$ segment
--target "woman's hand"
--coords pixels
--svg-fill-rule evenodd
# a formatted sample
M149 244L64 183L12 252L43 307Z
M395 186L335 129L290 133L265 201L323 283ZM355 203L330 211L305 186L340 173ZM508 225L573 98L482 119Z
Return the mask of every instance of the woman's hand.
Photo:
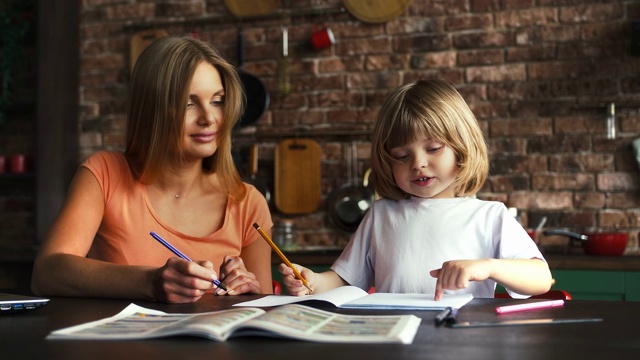
M247 270L241 257L233 257L225 256L223 263L220 269L220 275L222 284L227 288L226 292L221 289L217 289L215 293L218 295L222 295L226 294L231 295L237 295L246 293L259 294L263 294L260 283L255 275Z
M154 272L153 287L154 296L160 301L171 303L192 303L198 300L209 290L214 288L212 280L217 278L217 274L213 269L213 265L210 261L194 262L190 262L177 257L173 257L167 260L166 264Z
M292 269L283 263L278 266L278 271L283 275L283 279L284 285L288 293L295 296L309 295L309 289L305 287L302 281L296 277ZM313 285L313 281L315 278L315 273L311 270L296 264L292 264L298 271L307 282L311 289L315 289Z

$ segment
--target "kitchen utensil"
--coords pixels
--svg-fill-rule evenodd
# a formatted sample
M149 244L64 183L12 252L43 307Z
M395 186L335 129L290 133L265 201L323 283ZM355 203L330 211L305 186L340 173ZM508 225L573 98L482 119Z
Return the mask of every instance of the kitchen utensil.
M343 3L346 9L355 17L362 21L370 23L377 23L389 21L406 11L413 0L369 0L365 1L359 0L343 0Z
M335 37L330 27L324 25L317 25L312 28L311 42L314 48L319 51L332 46L335 42Z
M251 17L267 15L273 13L280 4L280 0L225 0L224 3L228 10L236 17Z
M360 183L357 168L356 143L352 142L347 161L347 170L349 181L332 192L328 201L328 211L330 220L340 229L348 233L352 233L356 231L360 223L375 200L375 194L373 190L367 187L369 170L366 173L362 184Z
M258 77L246 72L241 69L244 63L244 37L243 30L239 28L237 37L238 65L238 72L247 101L245 110L243 116L235 126L242 127L250 125L259 120L267 110L269 106L270 100L269 94L264 84Z
M284 214L304 214L316 211L321 203L321 152L319 144L314 139L298 138L285 139L278 143L275 150L275 172L274 177L275 183L274 196L276 208Z
M281 95L285 96L289 94L291 90L290 76L289 69L288 46L288 30L286 27L282 27L282 54L279 60L278 65L277 73L278 77L278 89Z
M259 149L257 144L253 144L251 148L250 161L250 176L244 179L244 181L256 187L259 192L262 193L268 203L270 203L271 197L271 193L266 183L261 179L257 176L258 168L259 153Z
M606 232L590 233L585 235L561 229L548 229L543 231L544 236L557 235L566 236L572 239L581 241L585 253L589 255L604 256L619 256L623 254L626 248L628 240L628 234L621 232Z
M157 28L159 29L149 29L140 31L135 33L130 40L130 71L132 72L137 59L143 50L149 45L157 39L170 35L165 29Z

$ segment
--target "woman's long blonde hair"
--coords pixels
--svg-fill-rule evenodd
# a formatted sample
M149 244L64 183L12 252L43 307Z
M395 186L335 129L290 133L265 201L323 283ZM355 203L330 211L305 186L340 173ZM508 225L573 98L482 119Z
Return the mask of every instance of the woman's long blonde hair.
M398 200L411 196L398 187L393 176L392 165L396 160L390 154L391 149L411 143L423 136L443 143L452 149L455 154L458 170L454 184L456 197L474 195L483 185L488 175L488 154L484 136L475 117L462 97L453 85L441 80L421 80L414 83L401 86L390 93L379 111L373 132L371 150L372 166L371 181L377 194L381 197Z
M132 74L129 98L125 153L134 174L141 182L146 184L156 180L165 169L166 164L181 161L181 135L189 93L189 87L197 66L203 61L212 64L219 73L225 93L224 108L224 120L217 134L218 147L213 155L203 160L203 171L210 173L217 173L222 190L238 201L244 198L246 191L231 157L231 132L242 114L246 102L239 77L234 67L221 57L217 50L208 43L189 37L178 37L170 36L159 39L147 47L138 58Z

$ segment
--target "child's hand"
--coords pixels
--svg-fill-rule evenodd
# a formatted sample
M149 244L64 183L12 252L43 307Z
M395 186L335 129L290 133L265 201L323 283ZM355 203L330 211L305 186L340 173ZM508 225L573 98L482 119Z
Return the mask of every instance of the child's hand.
M491 268L489 260L460 260L446 261L440 269L431 270L430 275L437 279L435 295L433 300L440 300L445 290L457 290L467 288L470 281L482 281L488 279L491 275Z
M309 289L306 288L301 280L296 277L292 269L284 264L282 262L278 267L278 271L283 275L283 279L284 285L288 293L295 296L309 295ZM296 269L308 283L309 287L313 288L313 281L315 277L315 273L311 270L296 264L291 264L296 267Z

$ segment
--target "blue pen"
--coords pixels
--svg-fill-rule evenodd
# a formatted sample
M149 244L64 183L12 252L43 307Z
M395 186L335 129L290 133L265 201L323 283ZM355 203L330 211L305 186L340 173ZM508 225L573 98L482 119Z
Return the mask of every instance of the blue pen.
M181 252L176 248L169 243L159 235L152 231L150 235L159 242L176 255L181 258L187 261L191 262L192 260ZM223 290L227 291L227 288L221 284L219 280L213 278L212 282L218 287Z

